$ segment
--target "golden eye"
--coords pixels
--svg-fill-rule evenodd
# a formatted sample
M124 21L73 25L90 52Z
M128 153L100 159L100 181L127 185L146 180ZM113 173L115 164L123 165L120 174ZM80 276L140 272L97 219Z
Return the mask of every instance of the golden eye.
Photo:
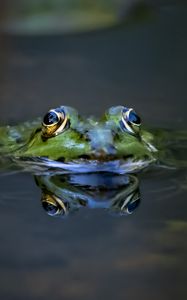
M122 124L123 130L124 130L132 134L137 134L139 132L141 123L141 119L140 118L135 111L131 108L123 108L122 113Z
M44 116L42 126L42 135L44 138L48 138L53 137L63 132L66 126L67 122L68 119L63 110L54 110L52 109Z

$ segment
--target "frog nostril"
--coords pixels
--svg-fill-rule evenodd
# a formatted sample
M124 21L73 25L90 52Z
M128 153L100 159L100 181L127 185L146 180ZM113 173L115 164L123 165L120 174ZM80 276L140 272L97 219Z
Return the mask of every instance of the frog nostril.
M92 130L89 130L88 135L90 139L90 143L92 151L92 155L93 155L99 158L105 158L113 156L117 153L116 149L114 146L114 138L112 133L110 129L102 128L99 127Z
M107 157L105 158L112 156L114 156L116 153L117 152L115 147L114 146L110 144L106 145L102 145L96 144L98 145L94 145L92 148L92 149L94 153L97 157L101 156L102 157Z
M116 148L112 145L107 145L106 149L107 147L107 152L111 155L115 155L116 153Z

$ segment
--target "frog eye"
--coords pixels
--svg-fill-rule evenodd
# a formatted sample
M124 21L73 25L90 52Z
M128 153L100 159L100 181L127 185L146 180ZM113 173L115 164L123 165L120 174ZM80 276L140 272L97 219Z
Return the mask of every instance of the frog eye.
M45 138L49 138L57 135L63 132L67 124L68 119L64 111L62 110L57 109L55 110L52 109L44 116L42 126L42 136Z
M43 124L46 126L54 125L58 123L60 118L59 117L58 113L55 111L52 110L50 111L44 116L43 120Z
M122 113L122 118L121 122L122 126L122 129L132 134L137 134L139 132L141 123L141 119L140 118L135 111L131 108L123 108Z
M42 205L44 209L47 213L48 215L53 216L62 216L67 214L67 210L65 205L64 204L61 199L60 199L54 195L51 195L45 192L43 192L42 197Z

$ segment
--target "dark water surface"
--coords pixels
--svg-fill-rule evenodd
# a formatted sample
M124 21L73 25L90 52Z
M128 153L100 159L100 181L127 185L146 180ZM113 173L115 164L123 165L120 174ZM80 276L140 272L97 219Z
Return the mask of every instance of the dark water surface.
M31 175L22 173L9 175L0 173L1 190L0 195L0 299L109 299L185 299L187 295L186 281L187 263L187 174L185 170L143 173L140 178L141 204L134 214L124 217L112 217L103 210L84 209L64 220L50 217L43 210L40 201L40 192ZM186 128L187 96L186 82L187 74L187 7L171 6L158 11L153 19L139 24L130 24L126 27L108 31L76 36L56 37L1 37L0 60L1 64L0 77L0 117L3 123L25 120L44 114L49 108L63 104L76 106L82 113L100 115L106 107L119 104L135 107L146 123L160 127Z

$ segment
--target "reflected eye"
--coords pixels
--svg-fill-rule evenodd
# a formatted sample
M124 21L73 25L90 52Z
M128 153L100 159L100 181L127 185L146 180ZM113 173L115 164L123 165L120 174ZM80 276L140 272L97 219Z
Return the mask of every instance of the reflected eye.
M59 215L62 216L66 214L67 212L67 210L64 204L61 199L58 198L54 195L50 195L44 192L43 191L42 198L42 205L44 209L47 213L47 214L51 216L55 216Z
M140 202L140 197L136 197L138 198L136 199L135 200L130 202L127 207L126 210L127 208L127 213L130 214L132 214L137 207L139 206Z
M47 202L43 202L42 205L45 210L46 211L48 215L53 216L57 215L59 211L58 207L55 205Z
M137 134L139 132L141 123L141 119L140 118L135 111L131 108L124 108L122 111L122 124L123 130L124 130L132 134Z
M42 126L42 135L44 138L48 138L53 137L63 132L66 127L68 119L67 118L64 111L59 109L55 109L57 110L51 110L44 116Z

